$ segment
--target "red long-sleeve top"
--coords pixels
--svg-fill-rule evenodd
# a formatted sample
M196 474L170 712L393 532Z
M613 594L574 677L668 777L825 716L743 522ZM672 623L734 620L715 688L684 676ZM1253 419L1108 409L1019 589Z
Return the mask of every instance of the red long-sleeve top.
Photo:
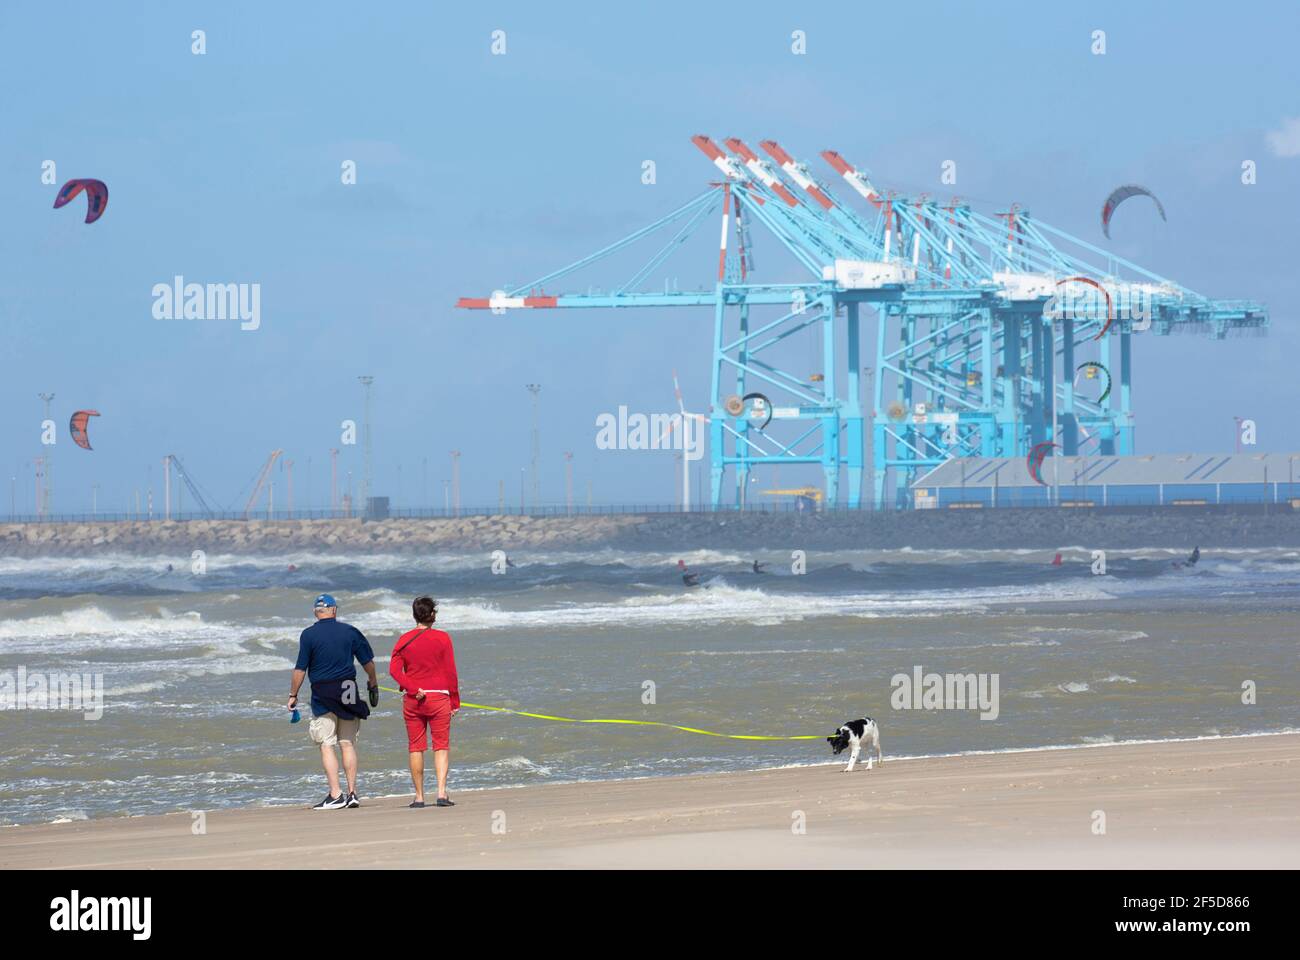
M451 638L445 631L428 628L417 628L401 636L395 645L390 662L390 675L405 694L413 696L420 690L444 690L449 691L451 710L460 709L457 672Z

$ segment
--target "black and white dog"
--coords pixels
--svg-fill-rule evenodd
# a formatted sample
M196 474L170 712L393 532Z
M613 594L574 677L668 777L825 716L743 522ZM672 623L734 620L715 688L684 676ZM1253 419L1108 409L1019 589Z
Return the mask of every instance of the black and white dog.
M846 723L839 728L836 735L826 738L832 747L833 755L838 755L847 748L851 748L851 756L844 772L852 771L858 759L864 742L875 750L875 759L883 763L881 750L879 729L875 721L869 718L864 717ZM873 759L868 751L868 771L872 769Z

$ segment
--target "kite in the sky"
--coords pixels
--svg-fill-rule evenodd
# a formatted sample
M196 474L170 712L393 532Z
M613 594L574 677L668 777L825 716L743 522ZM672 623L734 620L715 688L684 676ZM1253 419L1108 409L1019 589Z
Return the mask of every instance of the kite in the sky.
M1076 382L1079 372L1083 372L1087 378L1095 378L1099 375L1104 376L1104 388L1096 402L1103 403L1111 391L1112 381L1111 376L1107 368L1099 362L1089 361L1079 365L1076 369Z
M1047 486L1041 477L1041 469L1043 461L1051 448L1058 447L1058 443L1044 442L1033 446L1027 457L1026 464L1030 476L1037 484Z
M766 411L766 418L758 428L761 432L770 422L773 415L771 402L762 392L752 392L745 395L742 399L743 403L752 400L758 400L762 401L763 406L754 408Z
M1057 281L1055 286L1059 287L1064 284L1072 282L1078 282L1090 285L1100 291L1105 298L1107 307L1107 320L1105 324L1099 331L1094 340L1100 339L1106 332L1114 319L1113 303L1109 291L1100 283L1094 279L1085 276L1075 275Z
M1167 222L1164 209L1158 198L1150 190L1140 185L1131 184L1121 186L1112 191L1104 203L1101 218L1104 235L1110 240L1109 229L1111 217L1120 204L1131 197L1140 195L1149 197L1154 203L1161 218Z
M79 446L88 450L92 449L89 440L87 428L89 418L93 416L101 416L97 410L79 410L72 415L69 425L69 430L73 441Z
M94 179L73 179L64 184L60 190L54 203L54 208L57 209L69 203L84 191L87 197L87 214L84 222L88 224L93 223L102 216L108 202L108 188L104 182Z

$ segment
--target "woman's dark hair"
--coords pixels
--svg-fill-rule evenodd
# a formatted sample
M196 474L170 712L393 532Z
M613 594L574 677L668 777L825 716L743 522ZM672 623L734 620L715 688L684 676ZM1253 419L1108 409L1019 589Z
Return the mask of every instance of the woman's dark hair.
M437 608L437 602L429 596L420 596L413 601L412 608L414 618L417 623L432 623L436 620Z

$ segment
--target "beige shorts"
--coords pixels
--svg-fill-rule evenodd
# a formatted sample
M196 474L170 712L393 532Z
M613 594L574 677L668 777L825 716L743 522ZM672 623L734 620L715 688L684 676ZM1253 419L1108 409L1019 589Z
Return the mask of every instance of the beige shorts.
M313 742L323 746L334 746L341 740L354 744L358 736L361 720L356 718L339 718L332 711L317 717L313 717L308 726L308 732Z

